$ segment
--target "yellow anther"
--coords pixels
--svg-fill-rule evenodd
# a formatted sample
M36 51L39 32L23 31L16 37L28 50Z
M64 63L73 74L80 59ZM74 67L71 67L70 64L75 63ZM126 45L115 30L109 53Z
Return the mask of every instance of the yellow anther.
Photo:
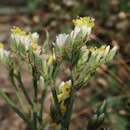
M17 27L13 27L10 31L15 34L26 35L26 32L21 29L22 28Z
M88 25L86 26L93 27L95 25L94 20L94 18L90 17L86 17L88 16L81 18L81 17L77 19L74 19L73 22L75 25L76 26L82 27L83 26Z
M4 47L3 43L0 43L0 48L4 48Z
M60 92L64 93L66 91L70 92L71 85L71 81L69 81L71 80L67 81L61 84L61 86L59 86L59 88Z

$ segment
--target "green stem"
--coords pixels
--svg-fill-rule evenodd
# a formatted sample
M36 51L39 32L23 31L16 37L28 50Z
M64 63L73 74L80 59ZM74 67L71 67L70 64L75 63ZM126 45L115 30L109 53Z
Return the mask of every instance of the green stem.
M33 115L35 127L37 128L37 109L36 111L38 97L38 86L37 81L38 81L36 69L33 65L32 68L33 83L34 93L33 106L34 108Z
M32 72L33 80L34 94L34 102L37 103L37 95L38 91L37 90L38 86L37 81L38 80L37 75L36 68L32 66Z
M48 84L46 80L45 83L44 88L46 88L42 90L42 93L40 102L41 106L40 107L39 118L40 116L39 120L40 126L39 130L43 130L43 129L45 126L43 119L43 115L44 103L45 98L47 90Z
M64 118L61 125L61 130L69 130L69 127L71 118L72 112L74 101L74 96L73 94L70 98L67 106L67 110L64 116Z
M23 108L24 112L27 112L27 110L25 109L23 101L21 97L18 89L15 83L14 76L14 74L13 69L9 68L11 69L9 73L10 80L13 88L15 92L17 98L20 104L21 108Z
M33 106L32 102L25 87L24 86L23 82L22 81L20 72L19 71L17 76L16 74L15 76L19 83L19 86L22 90L28 102L31 106L32 108Z
M59 104L56 91L54 87L51 88L51 89L54 100L56 108L57 108L58 113L61 119L62 116L62 113L60 109L60 104Z
M40 112L39 116L40 114L40 121L42 121L43 111L44 101L46 93L46 89L42 91L41 101L40 103L41 105Z

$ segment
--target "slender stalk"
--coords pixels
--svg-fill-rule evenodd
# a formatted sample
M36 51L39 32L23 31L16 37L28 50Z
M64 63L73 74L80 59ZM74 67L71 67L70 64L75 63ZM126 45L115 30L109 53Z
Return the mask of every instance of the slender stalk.
M22 89L23 93L25 96L28 102L31 106L32 108L33 106L32 102L25 87L24 86L23 82L22 81L20 72L19 71L17 76L16 74L15 76L19 83L19 87Z
M38 89L37 78L38 80L37 75L36 68L32 66L32 72L33 80L34 94L34 102L37 103L37 99L38 93L37 95L38 92L37 87Z
M43 92L42 93L40 103L41 107L40 105L40 109L39 118L40 116L39 120L40 126L39 130L43 130L43 129L45 126L43 119L43 114L44 102L46 94L47 89L47 85L45 85L45 89L41 91Z
M21 108L23 108L24 112L28 112L27 111L24 106L25 106L21 97L18 89L15 83L14 76L13 67L12 69L10 68L12 70L9 71L9 75L12 86L15 92L17 98L20 104Z
M41 104L40 109L39 117L40 117L39 121L41 126L40 126L39 130L43 130L43 128L45 125L43 120L43 116L44 102L47 90L48 85L49 84L45 82L45 87L44 85L45 89L42 90L42 93L40 103Z
M38 82L37 74L35 66L32 66L32 71L33 83L34 93L33 106L34 107L33 112L33 117L35 126L37 129L37 109L36 111L37 104L36 106L38 99L38 87L37 80Z
M41 102L40 101L41 107L40 108L40 112L39 117L40 115L40 121L42 121L43 111L44 101L46 93L46 89L42 91Z

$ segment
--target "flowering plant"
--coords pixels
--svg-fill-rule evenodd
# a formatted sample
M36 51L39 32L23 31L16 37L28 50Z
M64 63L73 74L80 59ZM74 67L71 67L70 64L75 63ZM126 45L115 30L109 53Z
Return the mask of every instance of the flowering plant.
M0 94L4 99L17 114L30 126L32 130L42 130L46 128L53 129L58 128L62 130L68 130L71 119L76 92L79 91L80 88L85 86L91 78L93 74L99 66L112 60L116 52L117 48L116 46L112 48L108 45L109 46L104 45L99 47L93 46L87 46L87 42L90 38L91 31L94 26L94 19L90 17L84 17L73 20L74 26L75 24L74 30L72 30L70 34L59 34L56 38L55 42L49 44L48 37L48 32L47 34L47 38L43 45L39 45L39 37L38 33L28 33L24 31L18 27L13 27L11 30L10 43L11 47L11 51L4 50L4 45L0 43L0 62L6 65L8 70L11 83L16 95L18 102L19 107L14 103L10 97L0 88ZM31 97L29 94L26 86L22 78L22 69L24 65L27 65L32 75L32 81L33 91ZM44 102L46 94L51 89L50 104L50 109L48 114L44 112ZM68 80L61 79L60 83L57 83L57 79L61 70L62 72L64 67L67 71L66 78L67 76ZM99 125L105 115L102 114L105 107L101 107L99 112L97 112L97 117L93 119L97 121ZM21 95L21 91L22 91L29 106L29 108L25 106L27 106ZM88 127L91 128L92 120Z

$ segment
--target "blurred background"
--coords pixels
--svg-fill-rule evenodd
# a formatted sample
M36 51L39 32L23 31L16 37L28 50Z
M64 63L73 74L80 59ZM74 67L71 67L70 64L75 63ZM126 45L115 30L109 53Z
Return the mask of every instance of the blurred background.
M105 100L108 102L107 111L107 115L104 123L101 128L108 128L111 130L130 130L130 0L4 0L0 2L0 41L5 43L8 48L9 31L12 26L17 26L21 27L25 30L34 32L35 31L39 33L41 37L41 41L45 40L45 30L49 31L50 37L50 42L53 41L58 33L66 32L69 33L73 28L72 19L78 16L93 16L96 20L96 25L91 36L92 40L89 44L94 44L99 45L103 44L118 45L119 49L117 54L113 61L109 65L104 65L98 69L96 74L86 87L82 88L77 94L77 97L74 108L74 113L72 117L71 130L83 130L87 123L87 120L90 118L97 106ZM24 122L11 110L7 104L6 105L2 99L0 101L0 130L28 130ZM0 69L0 83L3 87L7 94L12 97L15 102L15 96L13 91L11 90L7 75L5 68ZM29 80L27 72L25 72L25 82L29 87Z

